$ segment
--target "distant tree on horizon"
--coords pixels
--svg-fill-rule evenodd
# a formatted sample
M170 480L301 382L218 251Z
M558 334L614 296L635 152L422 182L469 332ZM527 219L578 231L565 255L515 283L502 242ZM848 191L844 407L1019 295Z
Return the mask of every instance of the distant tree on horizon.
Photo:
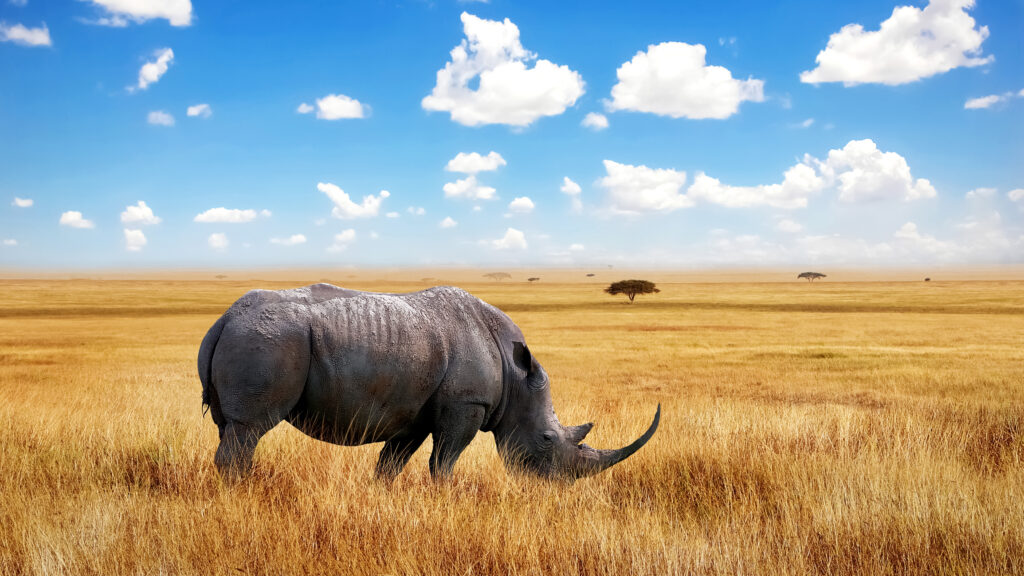
M611 295L625 294L628 298L631 304L634 300L635 296L639 294L646 294L659 293L660 291L653 282L642 280L630 279L632 280L624 280L612 283L609 287L605 288L605 292Z
M526 280L531 283L536 282L540 280L540 277L531 277Z
M813 272L804 272L799 274L797 278L800 279L806 279L811 282L817 279L824 278L827 276L821 273Z
M482 275L485 277L497 281L502 281L511 278L511 274L504 272L493 272Z

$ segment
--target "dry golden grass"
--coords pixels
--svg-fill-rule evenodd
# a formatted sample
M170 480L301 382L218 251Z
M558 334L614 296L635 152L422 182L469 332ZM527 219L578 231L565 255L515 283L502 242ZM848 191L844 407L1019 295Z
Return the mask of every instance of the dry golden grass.
M460 460L453 482L435 486L428 477L426 444L390 489L371 480L379 445L347 449L319 443L282 424L265 437L257 451L255 476L234 486L222 484L212 464L218 436L211 420L202 417L195 359L200 339L217 316L246 289L292 287L300 282L48 281L0 280L0 574L772 574L1023 573L1024 555L1024 282L661 284L662 292L628 305L601 293L602 284L462 284L467 289L511 314L552 378L555 407L564 424L597 421L588 443L614 448L638 436L661 401L663 422L652 442L634 457L600 476L567 486L508 476L501 466L490 434L480 434ZM335 282L363 289L410 292L423 284L338 277Z

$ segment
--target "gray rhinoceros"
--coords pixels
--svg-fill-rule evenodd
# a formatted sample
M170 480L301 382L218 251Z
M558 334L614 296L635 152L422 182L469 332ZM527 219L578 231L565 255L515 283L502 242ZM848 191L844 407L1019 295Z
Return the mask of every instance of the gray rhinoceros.
M241 297L208 331L199 349L198 368L204 399L221 434L215 461L222 474L234 476L248 472L259 438L284 419L311 437L343 446L385 442L375 471L378 478L393 480L428 435L433 435L434 447L430 463L432 477L448 477L457 459L478 431L493 432L505 465L550 478L573 479L597 473L636 453L653 435L660 419L660 404L650 428L634 443L619 450L598 450L581 443L593 425L562 426L553 412L548 377L525 344L521 331L506 314L458 288L438 287L410 294L367 293L319 283L308 287L281 291L253 290Z

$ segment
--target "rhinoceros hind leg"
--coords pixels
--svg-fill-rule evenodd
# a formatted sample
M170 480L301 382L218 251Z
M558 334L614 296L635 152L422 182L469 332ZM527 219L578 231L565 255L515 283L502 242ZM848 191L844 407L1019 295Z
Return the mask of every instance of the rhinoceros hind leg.
M249 425L237 422L228 421L221 429L221 437L219 446L215 456L215 464L223 477L228 480L236 480L249 474L251 470L253 457L257 445L261 437L268 431L270 427Z
M397 438L387 441L381 452L376 468L375 476L379 479L390 483L403 469L417 449L421 446L429 433L429 430L417 430L410 435Z
M482 405L470 404L454 406L442 409L439 420L433 433L434 445L430 463L430 473L435 480L446 479L451 476L455 463L463 451L470 443L483 424L485 415L485 409Z

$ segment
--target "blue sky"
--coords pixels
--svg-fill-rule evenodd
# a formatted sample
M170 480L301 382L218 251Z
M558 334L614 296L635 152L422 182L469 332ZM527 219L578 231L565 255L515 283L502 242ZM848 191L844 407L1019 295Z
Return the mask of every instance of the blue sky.
M1022 3L949 0L925 2L668 2L213 2L176 0L0 1L0 267L13 268L292 266L597 265L681 267L843 265L869 266L1024 263L1024 48Z

